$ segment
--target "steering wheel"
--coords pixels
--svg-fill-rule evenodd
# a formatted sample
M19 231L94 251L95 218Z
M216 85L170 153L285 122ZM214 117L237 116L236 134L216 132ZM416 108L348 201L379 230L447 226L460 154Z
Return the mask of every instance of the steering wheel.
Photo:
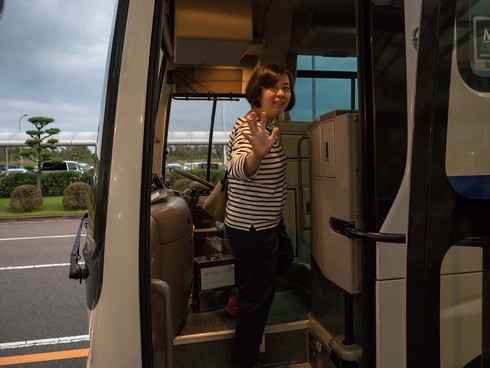
M214 190L215 185L185 170L177 168L174 168L173 171L187 178L200 183L212 190L213 188Z

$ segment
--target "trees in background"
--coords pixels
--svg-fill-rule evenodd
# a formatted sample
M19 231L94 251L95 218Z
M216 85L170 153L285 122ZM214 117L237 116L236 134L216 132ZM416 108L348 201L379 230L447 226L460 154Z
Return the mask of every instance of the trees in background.
M59 147L57 153L62 160L67 160L76 161L80 163L86 163L92 166L94 162L94 153L90 151L90 149L86 146L66 146L62 147Z
M51 137L54 135L59 133L61 129L55 128L45 128L55 120L51 118L45 117L38 116L40 117L32 117L27 120L37 129L27 130L26 132L31 138L26 140L26 144L30 147L20 152L21 156L37 164L37 187L41 189L41 184L42 162L51 160L57 147L58 140Z
M168 147L166 161L167 163L174 162L206 162L208 153L208 145L202 144L204 145L169 145ZM211 157L212 161L217 161L222 162L222 151L221 146L217 145L213 145L211 153Z
M58 143L56 151L51 152L53 154L52 158L64 160L76 161L80 163L86 163L93 166L95 158L93 153L88 146L61 146L60 147ZM26 148L18 148L12 147L9 151L9 163L20 164L20 153ZM5 151L0 149L0 163L3 163L5 160ZM32 170L34 165L26 164L24 165L27 169ZM36 164L37 167L37 161Z

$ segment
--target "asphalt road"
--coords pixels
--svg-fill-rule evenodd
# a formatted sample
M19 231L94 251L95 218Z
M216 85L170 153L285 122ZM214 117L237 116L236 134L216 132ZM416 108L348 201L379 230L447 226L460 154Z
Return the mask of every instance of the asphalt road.
M80 220L58 219L54 220L19 222L0 222L0 367L38 368L45 367L81 368L85 366L88 343L88 314L85 302L85 286L77 281L68 279L69 269L68 265L71 251Z

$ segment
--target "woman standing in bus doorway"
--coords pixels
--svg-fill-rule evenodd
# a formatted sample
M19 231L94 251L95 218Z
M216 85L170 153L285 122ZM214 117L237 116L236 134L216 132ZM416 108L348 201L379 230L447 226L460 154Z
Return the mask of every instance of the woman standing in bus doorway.
M291 240L287 235L282 216L287 194L286 177L286 156L277 138L279 129L274 125L278 116L284 112L292 109L295 103L295 96L290 72L282 66L274 65L266 65L257 69L247 84L245 95L252 108L245 116L238 119L230 135L228 146L228 198L225 222L226 230L235 258L236 283L239 307L234 344L234 367L255 367L258 363L260 345L269 311L274 298L276 277L291 265L294 255Z

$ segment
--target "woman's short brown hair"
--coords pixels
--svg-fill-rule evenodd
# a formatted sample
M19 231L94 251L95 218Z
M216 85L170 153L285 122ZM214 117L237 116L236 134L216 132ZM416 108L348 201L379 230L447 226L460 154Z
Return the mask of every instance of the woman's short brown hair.
M284 66L273 64L269 64L258 68L253 74L248 83L245 92L245 96L248 102L254 107L261 107L260 100L261 91L265 88L273 87L283 75L287 75L289 79L291 90L291 95L289 103L285 110L285 111L289 111L295 106L295 96L291 74Z

